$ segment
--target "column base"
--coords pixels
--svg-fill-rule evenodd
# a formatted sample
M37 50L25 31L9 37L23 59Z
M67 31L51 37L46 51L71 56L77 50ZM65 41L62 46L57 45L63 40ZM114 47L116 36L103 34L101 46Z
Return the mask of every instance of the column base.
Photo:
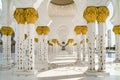
M110 74L106 72L102 71L103 72L93 71L86 71L84 74L88 76L99 76L97 77L102 76L109 76Z
M37 71L31 71L25 72L21 71L17 71L17 72L12 73L15 74L13 75L17 77L17 80L37 80Z
M95 71L91 71L87 70L84 74L88 76L96 76L97 71L93 70Z
M75 62L75 65L81 66L85 66L89 63L87 62L85 62L78 60Z
M14 64L12 63L10 64L1 64L0 66L0 70L11 70L9 69L13 68Z
M120 63L120 60L116 59L112 62L116 63Z
M49 70L52 69L58 68L59 65L58 65L54 63L50 63L48 68Z
M37 77L38 76L32 75L28 76L17 76L17 79L15 80L38 80Z
M45 71L49 69L49 64L47 63L42 63L38 65L38 67L37 71L40 72Z
M50 62L54 61L54 56L50 55L48 59Z
M20 76L32 76L37 74L37 71L35 70L31 71L14 71L13 74L19 77Z

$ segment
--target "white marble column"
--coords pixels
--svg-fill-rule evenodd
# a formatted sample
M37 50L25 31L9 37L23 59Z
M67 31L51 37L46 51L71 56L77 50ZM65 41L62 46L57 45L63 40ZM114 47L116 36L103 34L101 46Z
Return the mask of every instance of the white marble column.
M22 8L16 8L15 12L14 13L14 17L16 20L18 24L17 26L17 30L16 34L17 34L16 38L17 44L17 49L16 47L17 51L17 58L16 56L17 60L16 58L17 62L16 60L17 64L17 71L24 71L26 67L25 62L25 54L24 50L25 52L24 47L24 29L25 25L24 14L24 9Z
M35 49L34 51L35 55L35 62L34 60L35 64L35 68L37 71L38 66L37 68L38 62L38 56L39 58L38 53L38 38L34 38L35 45L34 43Z
M43 38L43 36L41 35L39 35L38 38L39 39L38 44L38 53L36 54L38 54L37 58L38 56L37 60L38 62L36 66L37 66L37 70L39 71L43 68L42 67L43 62L42 64L43 60L44 55L43 57L44 51Z
M88 52L89 50L88 55L88 60L89 62L88 61L89 66L88 67L88 71L92 71L93 73L95 70L95 47L94 34L95 34L94 31L95 23L88 23L88 32L89 36L88 34L88 41L89 39L88 44Z
M76 49L77 47L77 43L74 43L73 45L73 49L74 55L77 51Z
M13 59L12 61L11 50L11 36L13 33L13 29L11 27L3 26L1 30L3 36L2 39L3 43L3 47L2 60L2 68L5 69L11 68L12 64Z
M119 53L118 55L119 51L118 49L119 47L118 43L119 45L119 34L116 34L115 37L115 44L116 42L115 51L116 51L115 54L115 61L116 63L119 59L119 55L118 57Z
M13 62L12 58L11 47L11 35L7 36L7 46L6 44L7 48L7 50L8 56L7 54L8 58L8 63L12 64L11 63Z
M54 58L58 53L58 44L57 46L58 40L56 39L52 39L53 45L53 52Z
M28 34L28 46L27 44L28 48L28 52L27 57L28 61L27 59L28 63L27 61L28 66L27 67L27 71L33 71L34 69L34 49L35 51L34 46L34 38L35 30L34 32L35 28L34 30L35 26L34 24L27 24L27 27L29 27Z
M47 68L46 69L48 68L48 62L49 64L48 57L48 44L47 43L48 39L48 35L44 35L44 64L46 65L43 65Z
M55 47L55 54L58 55L58 49L59 51L58 45L56 42Z
M86 51L87 53L86 48L86 35L82 35L83 39L83 61L86 61Z
M7 35L3 35L2 38L3 44L3 48L2 61L3 65L6 65L6 67L8 63L7 52L7 45L6 47L7 43Z
M48 36L49 28L46 26L38 26L36 30L39 36L38 38L39 38L38 44L39 42L38 49L39 50L38 53L39 54L38 57L39 55L38 60L38 71L42 70L45 69L43 70L48 69L48 62L49 64L48 59Z
M106 51L106 46L105 48L106 40L105 34L106 32L106 28L105 24L98 24L98 64L99 66L98 71L103 71L105 69L105 65Z
M45 62L45 51L44 47L45 47L44 37L43 33L38 33L43 31L39 30L39 28L42 26L39 27L38 25L38 29L37 27L38 31L37 32L39 36L38 37L39 41L38 42L38 57L37 61L38 61L37 67L38 69L36 70L41 71L45 66L44 67Z
M69 47L70 54L73 54L73 43L71 43L70 42Z
M49 46L48 53L49 61L52 61L54 57L53 50L53 44L49 43L47 44L49 45L48 48Z
M87 60L86 59L86 37L87 36L83 35L83 61Z
M115 35L115 45L116 43L115 49L116 53L115 51L115 58L114 62L118 63L119 61L120 63L120 50L119 52L120 48L120 45L119 47L120 43L120 32L119 34L120 29L120 25L116 25L115 27L114 25L113 31Z
M82 44L80 43L82 40L81 35L82 37L81 33L80 35L77 35L77 59L76 63L79 64L83 62L81 62L82 60Z
M119 63L120 61L120 34L119 32L118 38L118 42L117 46L118 44L117 49L118 51L116 52L118 52L116 56L118 57L116 57L118 60ZM120 28L119 26L119 30L120 32ZM116 62L117 62L118 61L116 61Z
M106 41L106 36L105 38L106 32L106 26L105 22L107 18L109 15L109 11L107 7L105 6L101 6L97 7L97 15L98 29L98 71L101 72L105 70L105 66L106 56L106 45L105 47Z
M82 61L85 61L86 59L86 34L88 30L87 26L81 26L82 31L81 29L82 35L82 57L83 55Z
M28 49L28 53L26 59L27 57L27 71L31 71L34 72L35 68L35 61L34 63L35 59L34 56L35 58L34 54L35 56L34 52L35 48L34 50L34 44L35 30L35 24L39 16L38 15L37 9L36 11L35 9L31 7L32 8L25 8L24 13L25 13L24 17L27 23L28 31L28 46L27 44Z
M25 52L24 47L24 32L21 31L24 31L24 24L18 24L17 28L18 26L17 30L18 28L17 32L18 30L17 35L18 35L17 38L17 48L18 46L17 51L18 51L17 54L18 52L17 57L17 67L18 71L24 71L26 67L25 64L25 54L24 50Z
M95 31L94 32L95 28L95 23L97 15L97 11L96 13L97 9L95 6L89 6L85 9L84 14L85 15L83 15L86 20L88 24L88 41L89 39L88 44L88 52L89 50L88 55L88 69L86 73L90 73L95 72L95 43L94 39Z
M28 40L28 35L29 31L28 33L29 27L27 26L27 22L26 25L25 23L23 27L21 26L23 28L24 28L22 33L23 37L22 35L23 44L22 42L23 46L24 52L23 50L24 60L25 69L27 72L28 68L28 57L29 53L28 50L29 48L28 43L29 45Z
M81 34L81 27L82 26L78 25L74 28L75 34L76 32L76 37L77 49L77 59L76 64L80 64L82 59L81 60L82 55L81 57L82 50L82 47L80 43L82 41L81 37L82 39Z
M68 46L69 54L73 54L73 45L74 39L68 39Z

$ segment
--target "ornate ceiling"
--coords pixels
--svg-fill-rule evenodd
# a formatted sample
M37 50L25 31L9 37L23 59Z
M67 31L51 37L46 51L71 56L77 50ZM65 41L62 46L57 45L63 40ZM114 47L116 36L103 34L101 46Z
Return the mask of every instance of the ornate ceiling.
M72 0L51 0L51 3L58 5L68 5L74 3L74 1Z

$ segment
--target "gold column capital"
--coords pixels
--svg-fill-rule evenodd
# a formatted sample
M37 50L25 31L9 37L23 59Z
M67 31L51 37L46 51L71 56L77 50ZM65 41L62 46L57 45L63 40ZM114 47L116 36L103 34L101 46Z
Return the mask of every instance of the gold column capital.
M42 35L43 33L43 28L40 26L38 26L36 30L36 32L39 34L37 35Z
M52 43L48 43L49 46L53 46L53 44Z
M98 22L98 23L102 23L106 21L106 20L109 15L109 11L107 7L105 6L100 6L98 7L97 8L97 18L96 18Z
M81 34L81 26L77 25L74 29L74 30L77 35Z
M116 25L113 27L113 31L116 35L119 34L120 34L120 25Z
M1 32L3 35L7 35L7 29L6 28L8 27L4 26L1 28Z
M54 44L58 43L58 40L56 39L52 39L52 41Z
M53 46L53 44L49 42L51 41L48 40L48 44L49 46Z
M2 34L4 35L11 36L13 33L14 32L12 28L7 26L3 26L1 29Z
M13 34L14 32L12 28L10 26L8 29L8 36L14 35Z
M50 28L47 26L38 26L36 30L39 35L45 34L43 35L48 35L49 31L50 33Z
M77 43L74 43L73 46L77 46Z
M48 35L49 31L50 33L50 28L47 26L43 26L43 33L44 35Z
M39 16L38 15L37 9L36 11L34 8L25 8L25 15L24 16L28 24L34 24L37 20Z
M73 43L74 41L74 39L68 39L68 43Z
M65 46L68 46L69 45L68 41Z
M86 26L84 26L80 27L83 29L81 29L82 35L86 35L87 31L88 31L88 27Z
M16 9L14 13L14 17L16 20L18 24L25 24L26 20L25 22L24 14L25 16L24 8L16 8Z
M57 44L60 46L63 46L58 42Z
M83 17L85 18L88 23L90 23L95 22L97 15L97 8L94 6L88 6L84 11Z

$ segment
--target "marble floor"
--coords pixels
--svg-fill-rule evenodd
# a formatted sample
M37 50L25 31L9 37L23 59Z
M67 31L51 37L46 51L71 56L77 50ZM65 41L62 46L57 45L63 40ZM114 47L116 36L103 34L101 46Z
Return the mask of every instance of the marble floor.
M64 67L62 67L54 69L41 72L40 72L34 76L19 76L15 74L14 73L13 71L15 70L11 69L6 71L0 71L0 80L120 80L120 63L113 63L114 57L116 55L112 54L108 56L108 54L106 54L106 73L110 73L111 74L104 76L106 75L102 75L96 76L97 75L92 76L88 76L83 73L87 70L87 66L73 65L68 66ZM71 64L75 62L76 60L76 56L72 54L69 54L65 53L67 54L62 55L64 54L57 55L54 61L50 63L55 63L60 65L65 64L71 63L69 64ZM97 68L97 61L98 57L97 59L97 53L96 56L96 70Z

